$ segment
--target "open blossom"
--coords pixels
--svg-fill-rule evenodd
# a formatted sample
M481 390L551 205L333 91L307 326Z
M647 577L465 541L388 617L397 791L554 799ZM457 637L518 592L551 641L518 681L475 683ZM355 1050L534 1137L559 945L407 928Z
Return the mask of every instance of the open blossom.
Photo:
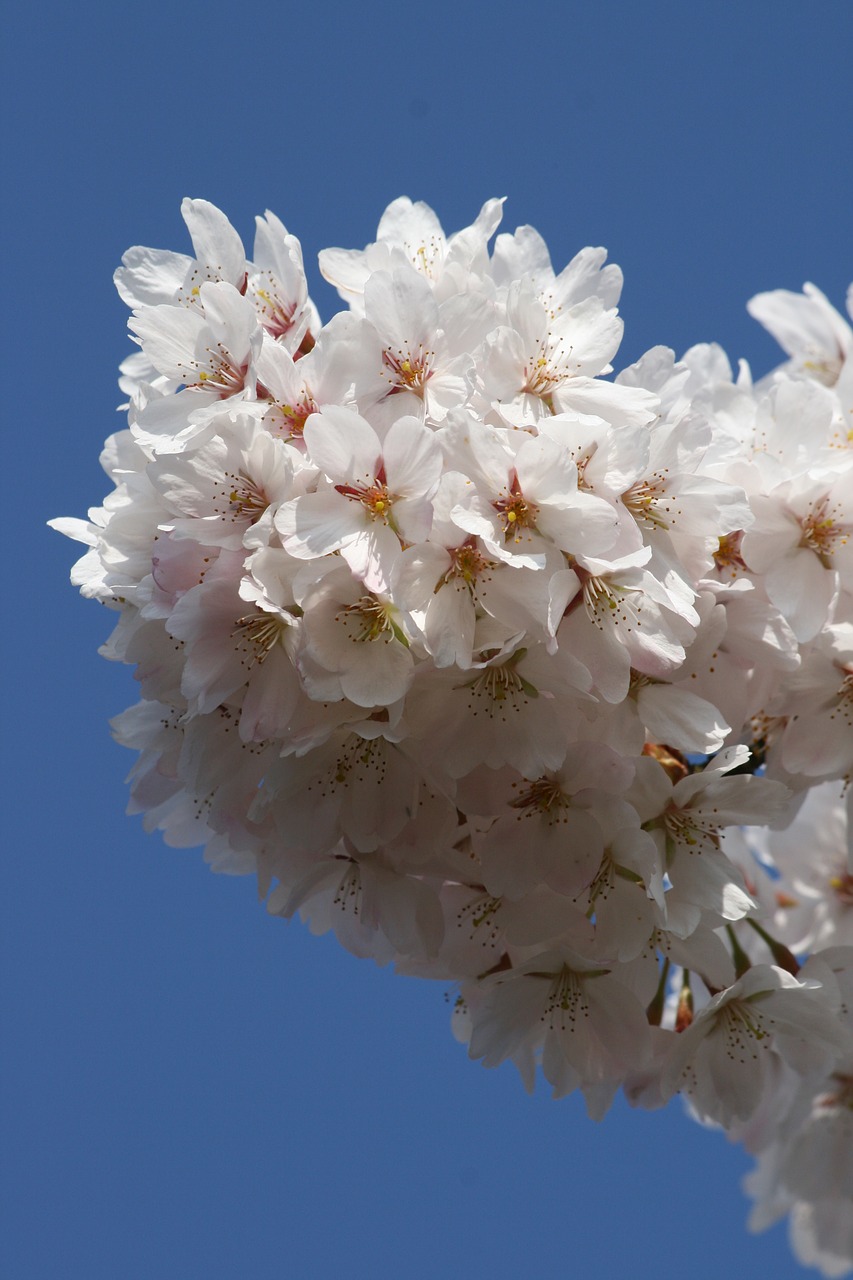
M360 307L365 285L375 271L411 266L437 290L441 287L443 275L461 273L463 282L468 274L488 270L487 244L500 222L502 201L493 199L486 202L474 224L450 237L446 236L434 211L424 203L400 197L387 207L379 223L376 241L364 250L327 249L320 252L319 263L322 274L355 310Z
M844 622L828 628L807 654L801 670L792 681L788 721L781 739L780 752L782 763L789 772L824 778L841 777L849 782L853 766L853 624Z
M113 489L86 518L51 522L85 547L71 580L117 619L102 653L135 666L142 701L113 721L117 739L137 752L129 808L174 846L202 844L214 870L255 874L270 912L334 932L347 949L408 974L460 985L453 1030L488 1067L511 1060L531 1088L539 1069L559 1096L580 1089L593 1116L602 1116L621 1087L633 1103L654 1107L681 1091L698 1117L720 1124L757 1154L755 1226L788 1212L796 1253L831 1276L853 1267L850 1159L853 680L853 340L849 324L816 288L760 294L750 305L790 358L759 382L711 343L677 355L659 346L613 377L622 334L620 269L590 246L559 270L531 226L496 236L504 201L489 199L469 226L447 235L430 207L401 196L385 210L371 245L322 251L319 266L349 307L323 324L310 297L299 241L270 211L257 220L252 259L225 214L200 198L182 204L192 253L131 248L115 276L138 351L120 366L129 425L108 439L101 459Z
M788 621L800 641L812 640L826 625L837 592L853 593L853 456L849 465L826 475L810 476L782 483L765 496L756 496L752 502L756 525L746 533L743 542L743 558L750 569L763 575L767 594Z
M340 551L352 570L370 589L386 589L403 543L417 542L428 536L432 518L431 498L437 488L441 472L441 453L434 436L416 418L404 417L395 421L382 442L370 424L349 410L329 408L311 418L302 432L309 458L326 478L327 486L297 498L279 509L275 523L286 550L296 558L311 559Z
M849 823L850 794L836 782L826 782L809 790L790 825L782 830L774 831L761 828L746 828L746 838L764 867L771 869L765 887L774 906L773 927L775 935L799 955L833 943L853 947L853 823ZM801 851L807 841L811 855L807 860L802 858Z
M756 295L748 304L748 311L773 335L790 358L793 369L830 386L836 383L853 348L853 330L848 322L839 314L820 290L808 282L800 295L783 289Z
M819 984L802 983L787 972L774 966L754 966L725 992L718 994L697 1015L690 1026L679 1034L663 1073L664 1093L672 1093L679 1085L687 1089L692 1102L702 1116L727 1126L734 1120L744 1120L753 1115L768 1087L768 1076L789 1058L798 1064L808 1060L808 1068L819 1069L853 1047L849 1031L839 1025L831 999Z
M628 987L616 980L609 971L567 951L543 954L505 975L497 974L487 980L485 1001L474 1015L469 1051L472 1057L481 1057L491 1066L520 1051L541 1051L544 1072L557 1097L579 1086L586 1089L618 1082L646 1056L649 1031L642 1005Z
M384 707L404 697L414 674L414 662L409 643L401 628L398 612L390 600L365 590L365 585L344 567L331 569L313 589L300 598L303 612L302 633L303 645L297 660L303 686L312 698L331 701L345 697L361 707Z
M261 348L263 332L251 303L233 286L223 281L200 285L198 307L177 307L165 304L137 310L129 325L153 368L181 390L155 398L132 413L131 429L144 447L174 454L213 433L208 420L230 400L253 400L256 383L254 361Z
M540 884L569 897L579 896L590 884L600 868L606 840L620 806L617 798L632 780L633 767L605 745L592 742L572 745L559 769L531 778L505 778L502 802L490 796L485 804L476 800L476 775L469 778L464 800L469 811L491 813L495 821L476 842L485 885L496 895L519 898ZM489 790L495 792L498 780L491 778Z
M520 566L539 567L551 549L576 556L601 554L614 545L618 532L618 516L612 504L579 487L577 466L561 446L544 435L523 439L514 456L486 426L462 415L450 418L442 439L443 446L469 481L466 494L450 513L451 521L471 535L480 538L488 552L496 559Z

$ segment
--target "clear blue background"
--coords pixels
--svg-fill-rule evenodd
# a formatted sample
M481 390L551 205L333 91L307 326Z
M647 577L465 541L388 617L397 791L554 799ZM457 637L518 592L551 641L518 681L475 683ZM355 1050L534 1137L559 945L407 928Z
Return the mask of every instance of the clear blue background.
M250 244L253 215L271 206L302 240L315 296L326 319L338 305L314 268L319 247L369 242L384 206L401 192L433 204L449 231L471 222L485 197L507 195L505 225L532 222L546 237L558 268L583 244L605 244L625 271L623 364L657 341L677 348L714 338L764 372L778 356L743 307L753 292L815 280L839 306L850 276L853 7L845 1L716 3L361 3L46 3L5 12L3 195L4 604L3 1110L4 1114L2 1274L10 1280L206 1280L350 1277L360 1280L514 1277L689 1280L805 1275L789 1256L784 1227L753 1239L738 1183L750 1160L671 1109L639 1116L620 1106L598 1127L575 1100L528 1099L510 1067L488 1073L451 1039L442 988L395 977L264 914L250 881L211 876L195 851L170 851L123 814L129 755L110 741L106 719L136 699L132 677L95 656L113 619L76 596L66 579L77 548L43 527L50 515L81 514L107 491L96 457L105 434L117 428L115 366L130 349L110 274L131 243L186 250L179 199L202 195L223 207Z

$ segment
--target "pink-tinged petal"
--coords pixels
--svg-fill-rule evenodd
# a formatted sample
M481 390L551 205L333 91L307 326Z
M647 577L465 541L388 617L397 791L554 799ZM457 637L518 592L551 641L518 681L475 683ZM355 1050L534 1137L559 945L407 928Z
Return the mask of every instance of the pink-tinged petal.
M747 311L769 331L787 354L809 356L817 360L822 356L836 357L853 346L853 335L849 326L815 285L807 284L802 295L783 289L756 294L747 304Z
M340 684L344 696L361 707L388 706L404 696L413 677L414 664L411 652L397 641L386 637L363 642L364 648L360 661L345 672L340 673Z
M837 402L832 392L812 380L790 381L779 382L757 406L755 426L755 447L782 461L794 473L808 470L812 461L817 443L828 439Z
M492 258L492 277L498 285L507 286L517 279L528 277L537 285L543 286L554 278L550 255L545 240L532 226L525 225L516 229L513 234L503 233L496 238Z
M181 679L181 691L193 707L196 714L204 714L214 710L245 683L248 674L232 636L239 614L239 600L223 585L209 586L205 584L186 593L177 604L168 622L169 634L184 641L189 646Z
M743 824L771 823L787 815L790 793L785 785L777 781L751 775L731 775L715 774L712 769L706 769L680 780L673 789L673 804L696 817L699 822L704 816L715 827Z
M653 684L639 689L637 699L640 718L653 739L682 751L707 753L718 751L731 729L718 709L709 702L685 689L663 684Z
M745 890L742 873L722 853L704 849L701 854L683 853L679 850L670 864L669 873L673 887L667 894L668 928L679 936L687 936L696 928L703 913L708 912L729 921L741 919L757 906Z
M629 689L631 660L627 650L620 644L611 627L606 626L599 628L588 619L583 609L579 608L572 612L558 632L557 639L561 649L566 648L591 674L595 689L607 702L618 704L626 697Z
M726 1117L745 1121L754 1113L768 1089L767 1074L773 1068L769 1048L762 1042L756 1042L755 1046L735 1053L724 1035L718 1034L706 1038L696 1071L707 1071L716 1102Z
M197 447L204 445L216 431L216 417L221 408L221 402L217 394L187 388L175 394L151 400L140 413L130 428L134 438L141 446L155 454L180 454L190 446Z
M303 378L302 361L298 366L286 348L265 334L255 365L258 378L273 398L281 403L298 402L309 395Z
M853 696L840 697L837 704L822 715L792 719L787 725L781 748L783 767L791 773L800 773L810 777L836 777L846 775L853 766Z
M515 458L515 468L520 488L527 499L535 502L560 505L571 501L578 491L578 481L577 468L567 450L545 435L524 441Z
M319 269L324 279L336 288L345 300L362 295L364 284L369 274L369 269L364 260L364 251L338 248L328 248L320 251L318 258Z
M442 302L439 309L439 320L444 339L444 351L457 354L448 362L458 371L473 372L474 360L468 353L475 351L499 322L499 310L493 299L468 293L454 295ZM461 366L459 362L467 359L471 365Z
M655 616L651 608L642 609L637 607L638 621L627 642L633 665L639 671L654 678L668 678L683 661L685 656L685 649L660 623L660 615Z
M359 487L369 487L375 484L382 451L379 439L372 427L354 411L337 406L326 406L311 416L305 424L303 436L311 460L336 484Z
M501 326L495 329L485 341L483 363L481 371L490 398L499 401L510 401L519 394L523 376L522 372L527 358L523 337L513 328Z
M618 349L621 341L624 325L615 310L605 308L598 298L591 297L577 304L568 311L561 313L558 321L552 322L551 329L553 337L561 341L561 351L566 351L566 366L573 376L593 376L603 371Z
M339 405L350 404L355 396L363 410L387 394L387 379L383 376L382 349L378 335L369 323L350 312L339 312L318 332L314 349L299 361L299 365L318 402Z
M504 198L494 198L487 201L482 207L474 223L451 236L448 242L446 266L456 264L467 271L476 271L487 266L486 244L501 222Z
M481 537L492 543L502 542L503 530L497 513L488 501L473 490L464 505L456 505L451 509L450 518L457 527L472 535Z
M363 313L363 292L365 283L371 274L381 270L388 271L402 262L403 253L386 242L377 242L362 250L347 250L336 248L322 250L318 256L319 267L322 275L337 289L340 295L357 314Z
M543 504L539 509L536 521L539 532L562 550L579 555L601 555L613 547L619 532L619 518L616 509L604 499L582 491L577 491L565 505Z
M758 593L753 593L726 601L727 629L725 635L725 650L737 661L747 667L762 665L788 671L795 670L800 664L797 642L793 632L779 611L764 600L752 598Z
M569 411L600 416L614 426L646 426L654 420L659 409L659 399L655 394L642 389L613 383L594 378L577 376L561 384L554 393L554 404L562 411Z
M300 302L305 296L305 284L301 246L299 240L288 232L281 220L267 209L263 217L255 217L256 231L254 243L254 253L255 265L260 269L271 272L278 284L283 288L285 297L295 304Z
M757 494L750 502L756 523L745 533L741 546L741 553L749 568L758 573L765 573L780 558L786 556L795 548L802 538L802 529L797 518L776 499Z
M159 372L178 382L190 382L198 380L192 365L202 334L206 327L205 319L199 311L168 305L159 305L145 308L129 320L128 327L140 339L145 354Z
M334 491L327 491L305 495L279 507L273 522L282 539L285 550L298 559L311 559L340 549L348 539L367 529L371 518L362 504L350 500Z
M181 212L191 236L196 257L200 263L215 271L219 278L239 288L242 282L246 267L244 247L238 234L224 213L206 200L185 198L182 203Z
M389 527L374 521L363 531L345 541L340 547L341 553L355 576L362 580L369 590L383 594L388 592L393 571L401 552L400 540Z
M148 473L153 484L172 510L181 514L196 517L209 517L216 501L212 496L224 487L222 483L228 454L226 442L218 435L190 455L190 465L180 465L175 455L162 457L151 464Z
M483 883L490 893L516 901L521 900L533 890L540 881L539 856L552 830L551 824L537 817L524 822L519 815L503 818L491 827L479 852ZM535 940L539 942L542 935L538 934Z
M555 892L572 898L590 884L600 865L604 844L601 828L592 815L580 809L570 807L560 814L560 820L550 824L543 834L536 855L536 861L543 880Z
M784 616L800 643L813 639L825 624L838 587L838 575L833 571L824 568L815 554L807 548L798 548L766 574L765 585L769 598Z
M495 496L508 493L510 480L514 465L512 456L500 441L493 430L466 413L461 412L451 415L443 432L443 441L449 457L453 459L455 468L483 487L490 495Z
M408 545L424 541L428 538L432 523L432 506L430 502L420 497L409 498L393 502L393 521L400 536Z
M426 349L431 345L438 326L438 305L429 283L414 269L398 269L391 272L377 272L368 279L365 285L365 314L378 332L384 344L396 353L399 348L407 356L422 346Z
M602 247L586 247L580 250L549 287L543 291L551 300L551 310L557 304L565 311L575 304L594 296L608 309L616 307L620 298L623 280L622 270L615 264L605 265L608 251Z
M551 619L566 592L571 589L571 582L562 579L563 570L554 574L524 566L505 565L479 576L476 586L477 602L492 616L520 631L534 629L552 635ZM554 583L554 595L550 592Z
M392 244L406 249L415 266L422 262L423 257L428 261L434 257L437 251L443 252L445 241L444 232L437 216L430 206L423 202L412 202L410 198L403 196L392 201L382 214L377 231L377 241L388 241ZM419 251L423 245L423 256Z
M383 455L387 485L390 493L396 497L409 498L425 496L430 497L435 493L442 473L443 458L441 449L435 433L426 428L417 418L406 416L393 423L389 429L384 441Z
M263 335L254 306L250 300L239 293L238 289L229 283L214 282L200 285L200 294L206 321L222 339L232 357L243 359L248 355L254 338L259 352Z
M445 548L428 543L417 546L413 546L402 552L395 569L392 595L399 607L405 610L421 610L427 607L442 579L452 565L451 556Z
M298 676L289 656L282 648L271 652L265 661L254 669L244 698L239 729L241 740L261 742L271 738L284 738L292 715L299 701L300 687Z
M48 526L67 537L94 547L99 542L99 531L90 523L81 519L72 517L62 517L53 519L47 522Z
M551 575L549 583L549 598L547 632L554 637L569 604L580 590L580 581L574 570L566 569L557 571Z
M466 585L458 579L454 578L440 587L428 605L424 629L426 639L436 667L441 668L456 665L464 669L471 667L476 616L472 597Z
M172 301L178 293L189 273L193 260L186 255L134 245L122 256L122 266L115 271L114 280L118 292L123 301L131 308L148 307Z
M392 200L380 219L377 234L378 241L389 241L393 244L406 244L411 247L416 258L416 246L423 244L430 246L444 246L444 232L435 212L422 200L412 202L408 196L398 196L396 200Z
M634 765L604 744L583 742L569 746L560 774L563 790L568 794L574 795L593 789L616 795L625 791L634 778Z
M706 477L678 475L672 482L671 489L653 503L653 509L674 531L689 536L717 536L747 527L752 519L749 505L744 490Z
M383 903L382 928L391 943L401 955L420 956L425 954L431 957L438 956L444 937L444 917L435 888L430 884L412 877L403 877L383 870ZM411 797L407 805L399 804L404 816L416 803L416 790L410 782L408 790ZM402 795L398 786L396 795Z

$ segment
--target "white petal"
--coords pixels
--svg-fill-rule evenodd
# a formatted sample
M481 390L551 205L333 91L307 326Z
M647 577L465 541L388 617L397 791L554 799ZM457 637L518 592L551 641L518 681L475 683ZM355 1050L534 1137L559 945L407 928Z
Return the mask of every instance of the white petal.
M336 406L326 406L319 412L311 416L305 424L303 435L310 458L334 483L364 488L375 484L382 451L379 439L372 427L354 411Z

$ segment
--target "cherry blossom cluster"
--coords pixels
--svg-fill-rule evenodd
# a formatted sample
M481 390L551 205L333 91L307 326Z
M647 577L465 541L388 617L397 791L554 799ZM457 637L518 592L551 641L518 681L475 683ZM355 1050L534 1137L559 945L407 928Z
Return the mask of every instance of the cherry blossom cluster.
M471 226L447 238L431 208L401 198L390 205L365 250L324 250L319 268L348 306L323 325L308 293L299 242L272 213L258 219L252 260L225 215L203 199L183 202L193 255L132 248L115 276L139 350L121 365L129 426L108 439L101 461L115 488L88 519L52 523L87 546L72 581L119 616L103 654L135 666L142 700L113 722L117 740L137 751L129 807L175 846L203 844L214 870L256 874L270 911L335 933L349 950L456 987L454 1033L489 1067L511 1059L530 1088L539 1069L558 1096L579 1088L597 1118L621 1088L634 1104L656 1108L680 1091L699 1120L720 1126L759 1157L751 1183L756 1229L789 1212L797 1256L836 1277L853 1267L853 876L849 831L853 722L853 330L816 288L758 295L749 310L785 348L787 362L756 383L742 361L736 377L719 346L653 350L614 377L622 275L599 248L585 248L559 273L532 227L496 235L503 202L489 200Z

